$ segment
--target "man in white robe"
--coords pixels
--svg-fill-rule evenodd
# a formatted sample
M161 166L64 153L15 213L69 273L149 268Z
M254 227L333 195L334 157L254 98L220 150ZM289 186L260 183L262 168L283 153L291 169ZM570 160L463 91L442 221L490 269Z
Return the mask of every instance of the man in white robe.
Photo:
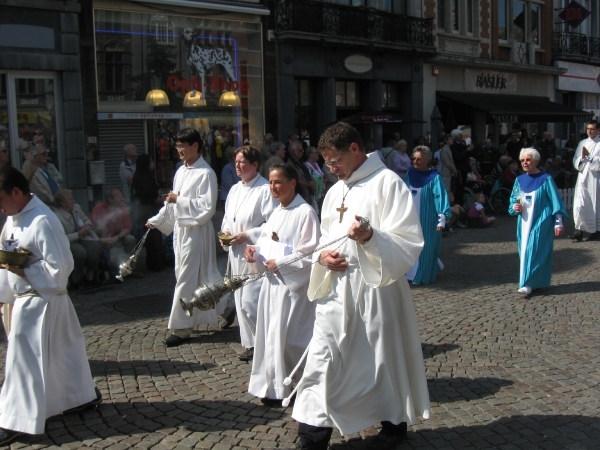
M343 435L354 434L381 421L383 430L368 444L379 450L393 448L406 436L407 424L415 424L418 416L429 417L430 405L420 340L409 287L404 274L415 264L423 247L423 238L418 215L408 189L398 176L386 168L377 155L366 155L360 134L348 124L338 123L325 131L318 144L326 163L339 179L326 196L322 209L321 246L347 233L350 239L315 254L319 264L313 265L308 291L309 298L317 303L315 324L303 376L298 385L298 392L292 417L300 422L296 448L326 450L333 427L337 427ZM370 226L361 226L359 218L369 218Z
M157 215L148 220L147 227L159 229L164 234L174 233L175 271L177 281L168 326L171 334L163 342L168 346L177 346L189 340L193 328L200 324L213 324L218 322L219 314L223 314L227 305L226 296L221 300L216 309L205 311L194 310L191 318L186 315L180 304L180 298L187 302L192 300L194 290L202 283L210 283L219 281L221 276L217 268L215 234L211 219L215 213L217 201L217 179L215 173L201 155L202 142L199 133L190 127L178 132L176 147L184 164L175 174L173 191L169 192L164 205Z
M0 445L5 445L20 434L40 434L44 432L46 418L69 410L80 410L87 406L100 404L102 398L94 383L87 358L84 337L74 309L66 290L69 275L74 265L68 240L58 219L46 205L30 192L25 176L13 167L0 168L0 209L9 216L1 235L1 242L4 248L15 246L30 251L32 255L23 267L3 266L0 272L0 303L13 303L13 306L5 368L5 378L0 397Z
M600 240L600 139L598 135L600 126L596 120L588 122L587 129L588 138L581 141L577 147L573 161L574 168L579 172L575 187L573 213L576 231L570 238L581 241L583 237L583 232L590 233L588 241Z

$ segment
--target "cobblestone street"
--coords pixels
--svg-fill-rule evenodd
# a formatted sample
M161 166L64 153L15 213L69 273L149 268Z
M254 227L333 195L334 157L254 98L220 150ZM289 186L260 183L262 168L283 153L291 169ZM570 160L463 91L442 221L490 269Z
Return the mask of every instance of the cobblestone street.
M600 312L600 242L574 243L565 238L555 240L553 285L526 299L517 293L518 267L514 217L501 217L491 229L458 229L458 234L443 239L441 257L446 267L433 285L412 287L432 403L432 418L409 427L408 439L398 449L551 449L556 448L583 449L600 448L600 329L598 323ZM83 328L92 372L105 401L95 410L56 416L48 420L45 435L22 437L10 448L188 449L293 448L297 423L291 419L291 409L268 408L246 392L251 365L236 358L242 352L237 325L224 332L211 325L196 330L189 344L167 349L163 344L174 283L172 268L158 273L147 273L144 279L126 279L123 285L110 284L90 292L75 291L71 296ZM377 430L373 427L359 434L344 437L334 432L334 448L361 448ZM0 362L4 365L6 342L4 334ZM145 271L144 259L140 258L139 269Z

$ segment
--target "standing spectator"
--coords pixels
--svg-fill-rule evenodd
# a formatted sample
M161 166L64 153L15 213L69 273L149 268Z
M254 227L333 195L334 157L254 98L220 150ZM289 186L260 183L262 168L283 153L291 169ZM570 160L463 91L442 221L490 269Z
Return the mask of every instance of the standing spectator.
M467 175L471 171L470 162L470 153L473 149L473 145L467 145L464 139L463 133L460 129L455 129L450 133L454 139L454 143L450 146L451 148L453 160L458 173L456 179L454 195L457 203L461 205L463 204L463 190Z
M224 234L234 236L227 248L230 266L233 274L243 275L253 272L244 257L246 247L256 243L263 227L277 205L269 191L269 182L258 173L261 157L260 153L255 147L245 146L235 150L236 168L237 173L241 179L231 190L227 200L221 229ZM237 311L241 342L246 350L237 357L243 361L251 361L253 357L257 318L258 302L260 291L260 282L254 282L246 285L234 292L235 304L234 314Z
M506 149L508 154L512 160L518 161L520 152L523 147L523 144L516 131L513 131L510 136L510 137L506 142Z
M224 210L224 206L227 198L232 187L240 181L240 178L237 174L237 170L234 163L236 148L234 147L229 147L225 152L228 162L223 168L221 175L221 186L219 194L220 210Z
M315 147L308 147L305 151L305 161L304 163L308 169L311 176L315 184L315 188L314 199L317 206L316 210L318 215L324 194L324 174L318 163L319 157L319 153Z
M133 227L130 217L129 207L124 203L122 194L117 188L110 188L105 191L105 201L96 205L91 212L90 217L94 224L94 229L99 238L100 244L109 252L111 264L116 267L128 257L132 252L136 244L136 240L134 236L130 234ZM140 277L144 275L134 271L130 277Z
M136 162L138 155L138 150L134 144L126 144L124 147L124 151L125 157L123 162L121 162L119 169L119 174L122 182L123 196L124 201L129 204L132 196L132 187L131 189L134 174L136 169Z
M434 282L437 274L440 270L438 259L441 244L442 232L451 216L450 206L446 190L441 177L438 173L429 168L432 157L431 150L425 146L419 146L414 149L412 157L413 166L408 172L404 180L411 191L417 212L419 216L425 244L418 261L406 274L406 278L416 285Z
M393 158L393 170L403 179L407 172L411 166L411 159L409 155L407 155L407 142L402 139L397 143L396 152Z
M501 155L499 150L492 145L492 140L488 138L485 141L481 151L481 173L483 176L490 175L493 169L498 162Z
M594 120L588 123L587 128L588 138L581 141L578 146L573 161L574 168L579 172L575 187L573 210L576 231L570 238L582 241L583 232L590 233L588 241L600 240L600 150L599 123Z
M271 147L274 141L274 137L271 133L267 133L264 137L264 143L260 150L261 158L261 167L264 167L266 162L270 158L273 153L271 151Z
M447 192L450 193L452 190L452 179L457 177L458 173L453 158L451 148L455 139L450 135L445 135L443 140L444 144L440 152L441 163L442 167L441 174L443 182Z
M381 148L380 153L382 159L384 163L390 170L394 170L394 158L397 152L396 142L392 139L389 139L386 144L386 147Z
M165 346L177 346L189 340L193 328L202 323L218 323L218 314L223 314L227 305L226 296L221 300L215 309L204 311L194 311L193 317L188 317L180 304L180 299L189 302L193 297L194 290L202 283L217 282L221 277L217 269L215 235L211 219L215 215L217 199L217 182L215 173L201 155L202 140L197 130L190 128L184 128L177 134L176 147L184 164L175 175L173 191L169 192L166 202L157 215L149 219L146 225L150 228L156 228L167 235L174 233L174 242L176 283L168 326L171 334L164 340Z
M285 145L281 142L277 141L272 143L270 151L271 155L269 159L263 164L261 164L261 174L263 178L268 179L270 167L276 164L284 164L284 161L286 153L286 149ZM261 157L262 159L262 152Z
M43 203L50 205L54 205L54 196L61 186L62 180L62 176L52 175L48 168L48 151L43 145L39 144L31 148L29 152L32 156L31 162L35 168L30 180L30 186L31 192L35 194Z
M520 275L518 292L527 295L531 294L533 289L546 287L550 286L553 257L553 236L559 237L563 232L563 221L568 215L551 176L536 168L540 157L538 151L532 148L526 148L521 151L520 160L525 173L517 178L510 199L509 214L518 216L517 229L517 235L520 263Z
M158 186L155 180L154 175L155 164L153 159L148 154L141 154L136 161L136 170L133 177L132 187L136 194L136 211L132 218L135 229L143 230L148 219L156 214L163 203L163 200L159 194ZM146 266L148 270L155 271L161 271L165 266L166 253L162 240L162 233L156 229L152 229L148 233L145 244L146 250Z
M541 142L538 142L540 157L539 165L538 169L546 171L547 160L554 159L557 154L557 148L551 133L548 131L542 132L542 138Z
M23 433L32 435L44 433L47 418L71 410L82 410L86 407L101 403L102 397L95 385L87 358L84 337L75 311L66 290L69 275L74 267L68 240L58 219L37 197L31 195L27 180L16 168L4 167L0 171L0 208L9 216L2 233L33 254L23 267L4 266L0 273L0 304L11 303L13 307L6 357L4 382L0 396L0 445L5 446Z
M304 153L303 147L299 141L295 140L290 142L288 149L289 157L289 161L298 171L300 176L299 181L303 188L308 191L308 203L316 209L316 204L314 200L314 196L316 189L316 184L311 175L307 167L301 161L303 157Z
M52 209L58 218L62 225L70 244L70 248L75 264L74 270L70 277L72 284L69 288L78 287L80 281L86 287L95 287L100 284L96 280L96 276L98 272L101 247L98 237L93 230L93 222L84 214L79 205L75 203L71 190L65 189L60 189L55 196L55 201L56 205ZM84 268L87 269L84 276Z
M578 145L578 142L574 133L570 133L572 134L569 134L569 139L565 142L564 146L568 148L576 149Z
M245 251L246 261L256 264L259 254L270 275L262 279L259 297L254 358L247 392L260 398L263 404L270 406L281 405L281 401L290 394L291 386L284 385L284 379L298 362L311 339L315 317L315 303L308 301L307 290L310 277L311 253L317 246L320 236L319 221L316 213L299 194L304 190L298 180L300 175L290 163L282 166L272 166L269 179L271 194L280 204L273 212L263 227L256 246L248 246Z
M419 335L409 286L403 274L415 263L422 248L423 238L411 194L404 183L383 164L377 155L367 156L360 134L348 124L338 123L325 130L319 141L319 149L331 170L340 180L327 194L323 207L320 245L325 244L340 236L349 235L349 240L332 244L314 255L307 297L316 303L316 319L302 379L297 385L298 391L292 416L299 422L297 449L326 449L335 425L343 435L354 434L381 421L382 429L372 442L373 448L392 449L406 437L407 423L415 423L418 416L429 417L430 406ZM370 227L365 228L357 219L370 218Z

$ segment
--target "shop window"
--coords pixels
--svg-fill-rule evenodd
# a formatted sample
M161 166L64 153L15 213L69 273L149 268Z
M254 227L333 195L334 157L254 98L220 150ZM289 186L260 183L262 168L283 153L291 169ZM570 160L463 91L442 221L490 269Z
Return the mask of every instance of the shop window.
M392 83L382 83L382 108L398 108L398 96L397 91L398 93L397 85Z
M295 106L313 106L313 89L312 82L309 80L296 79L294 82L295 90Z
M360 106L360 97L358 91L358 85L356 82L344 81L336 81L336 95L335 99L336 103L336 107L341 108L355 108Z

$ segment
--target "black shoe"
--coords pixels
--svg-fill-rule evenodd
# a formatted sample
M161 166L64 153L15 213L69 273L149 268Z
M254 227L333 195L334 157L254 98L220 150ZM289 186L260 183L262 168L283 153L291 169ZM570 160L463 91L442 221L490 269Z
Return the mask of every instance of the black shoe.
M402 442L406 439L406 431L397 433L382 429L379 434L369 441L367 448L371 450L390 450L394 449Z
M174 334L173 334L166 339L165 338L164 343L167 347L171 347L178 346L188 341L189 341L190 338L182 338Z
M586 242L589 241L596 241L600 240L600 232L595 232L591 234L590 234L586 240Z
M253 359L253 348L249 348L251 349L248 349L244 352L242 354L238 355L239 360L244 361L252 361Z
M298 450L315 450L318 448L313 443L309 441L305 438L301 436L300 436L296 442L295 445L295 449Z
M581 242L583 238L583 234L580 230L576 230L572 235L568 236L568 238L574 240L578 242Z
M221 330L225 330L230 328L233 323L235 319L236 314L236 310L237 309L233 308L230 314L226 318L221 321L219 325Z
M96 399L93 400L77 407L72 408L63 412L63 414L67 414L72 413L79 412L87 408L94 406L94 407L102 403L102 395L98 388L96 386L95 391L96 395Z
M261 401L262 404L266 406L273 407L281 407L282 405L282 400L280 399L274 399L266 398L262 398Z
M0 429L0 446L4 446L16 439L18 437L22 435L24 435L24 433L10 430Z

